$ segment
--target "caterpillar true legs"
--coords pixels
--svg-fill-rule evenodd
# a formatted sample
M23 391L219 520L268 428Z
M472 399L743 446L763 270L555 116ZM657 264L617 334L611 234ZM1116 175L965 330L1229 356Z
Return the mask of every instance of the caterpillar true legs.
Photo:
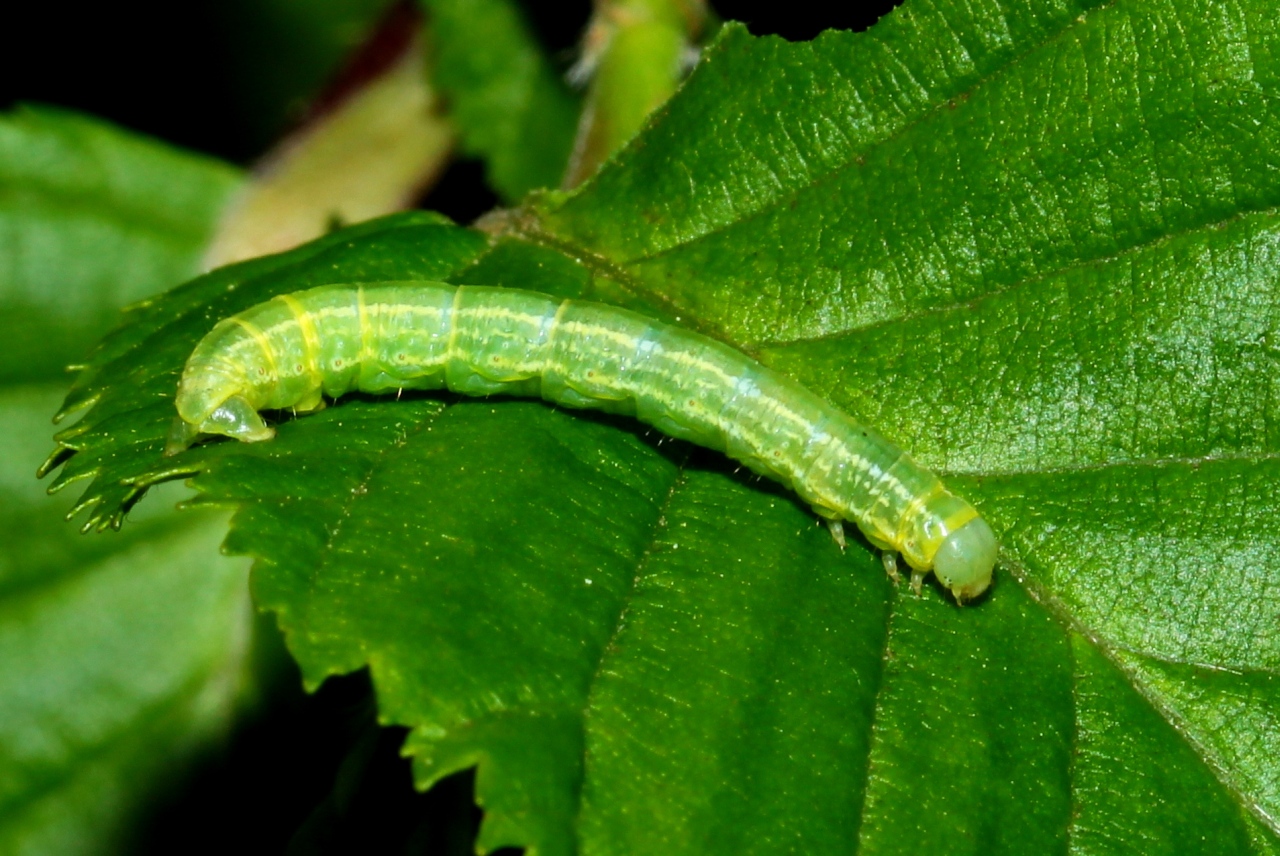
M558 404L633 416L667 434L716 449L789 486L829 521L853 520L873 545L890 555L885 567L893 574L892 552L900 552L913 571L914 586L931 569L961 602L988 588L997 552L995 535L976 510L901 450L804 387L715 340L620 309L587 302L565 301L521 290L417 282L322 287L275 298L219 323L197 346L186 364L177 394L177 413L165 454L181 452L201 434L221 434L252 443L275 435L257 411L264 409L312 410L345 393L444 388L467 395L504 394L541 397Z

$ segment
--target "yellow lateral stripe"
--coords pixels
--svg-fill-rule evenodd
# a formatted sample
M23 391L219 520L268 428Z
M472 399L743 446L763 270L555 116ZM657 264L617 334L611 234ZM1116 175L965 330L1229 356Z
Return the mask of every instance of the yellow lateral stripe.
M361 367L361 377L369 364L372 353L369 340L370 330L364 286L357 286L357 304L358 320L361 345L358 362Z
M459 324L460 319L459 312L459 305L462 294L462 287L457 287L454 292L450 307L449 328L449 334L445 352L445 361L446 366L455 359Z
M927 502L937 496L941 488L940 482L927 494L922 496L909 498L907 507L901 514L898 521L898 529L892 540L893 546L901 552L906 544L912 526L925 507ZM923 551L929 545L916 545L917 551ZM914 568L912 562L913 557L902 554Z
M566 299L559 304L552 318L545 337L546 351L546 360L543 366L544 373L550 365L555 351L555 339L562 331L564 325L562 319L565 312L571 301Z
M323 374L318 363L319 345L319 338L310 314L293 295L286 294L277 296L290 310L298 324L304 342L309 364L309 372L315 385L318 389L323 387Z
M278 382L280 377L272 346L262 330L252 323L237 315L230 319L237 324L249 334L259 345L266 359L273 378Z

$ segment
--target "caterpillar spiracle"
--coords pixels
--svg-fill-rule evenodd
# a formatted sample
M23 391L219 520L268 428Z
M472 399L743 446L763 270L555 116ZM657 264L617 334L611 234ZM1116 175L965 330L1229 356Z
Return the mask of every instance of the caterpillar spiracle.
M995 535L976 510L900 449L799 384L715 340L617 308L512 289L411 281L362 285L332 285L280 296L218 323L197 346L187 362L176 395L177 414L164 452L179 453L203 434L224 435L253 443L275 435L257 411L284 408L306 413L349 391L380 393L404 389L448 389L460 394L538 396L556 404L633 416L666 434L718 450L791 488L826 519L843 545L842 520L851 520L884 555L886 567L896 579L896 552L910 565L915 589L930 569L961 603L982 593L990 583L997 550Z

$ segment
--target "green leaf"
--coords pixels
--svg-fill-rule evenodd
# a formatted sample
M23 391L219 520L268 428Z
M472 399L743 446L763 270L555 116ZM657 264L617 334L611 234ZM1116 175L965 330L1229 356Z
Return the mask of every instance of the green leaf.
M236 172L222 163L172 149L81 116L46 107L27 106L0 118L0 247L4 247L0 271L0 298L5 306L0 318L0 382L60 378L69 362L82 359L94 339L116 320L119 307L187 279L196 272L200 255L216 217L240 182Z
M96 476L84 499L102 525L154 481L193 472L203 501L240 505L228 546L259 557L255 597L276 612L309 681L368 665L385 721L407 725L420 783L477 764L477 796L487 810L479 844L564 852L1011 852L1280 853L1280 660L1274 410L1280 130L1280 27L1268 3L1038 2L1012 9L939 0L911 0L869 32L792 45L729 26L648 130L575 195L551 194L488 224L488 241L463 230L389 220L260 264L216 273L174 293L109 344L69 400L96 405L69 436L62 482ZM1004 553L992 595L963 610L933 589L919 599L890 585L865 544L841 554L794 496L626 420L566 413L535 402L353 398L320 414L284 422L270 444L211 443L169 460L159 456L183 359L215 320L270 295L319 283L414 277L526 287L630 305L722 338L801 380L897 440L978 506L1000 534Z
M687 59L707 22L708 11L702 0L601 0L595 6L584 40L584 51L577 70L591 77L574 145L574 152L562 186L573 188L597 171L600 165L640 131L647 117L673 94L687 69Z
M578 101L556 73L512 0L419 0L428 13L428 33L434 49L433 80L450 100L451 116L460 131L464 153L486 161L488 181L502 198L513 202L535 188L559 186L573 143Z
M155 513L132 517L125 533L99 538L79 537L64 521L69 503L51 502L33 472L47 450L48 416L64 393L65 384L48 378L68 360L79 358L114 319L119 306L192 274L223 202L238 178L222 164L179 153L92 120L53 110L26 108L0 118L0 224L5 236L0 279L0 333L7 343L0 365L0 710L0 852L35 854L115 853L131 838L130 821L175 773L177 764L224 732L249 683L245 662L252 620L247 594L247 565L217 555L226 515Z

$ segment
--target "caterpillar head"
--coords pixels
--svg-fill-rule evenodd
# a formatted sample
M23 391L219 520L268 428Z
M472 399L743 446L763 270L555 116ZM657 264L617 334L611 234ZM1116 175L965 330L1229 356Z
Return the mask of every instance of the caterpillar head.
M202 434L224 435L249 442L268 439L274 436L274 431L266 425L246 395L250 390L240 373L219 363L205 364L192 359L188 364L178 388L176 403L178 412L166 441L165 456L173 455L184 450Z
M973 599L982 593L990 584L997 555L997 541L990 527L981 517L977 517L950 533L942 543L935 555L933 569L939 581L949 588L960 602Z

